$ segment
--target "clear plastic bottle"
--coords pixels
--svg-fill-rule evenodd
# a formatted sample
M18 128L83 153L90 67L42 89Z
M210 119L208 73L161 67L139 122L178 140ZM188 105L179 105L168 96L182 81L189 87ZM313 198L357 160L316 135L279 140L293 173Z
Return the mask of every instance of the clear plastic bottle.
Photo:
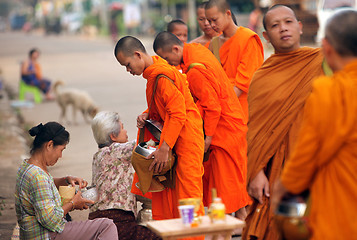
M216 193L216 189L212 189L212 197L213 201L210 205L209 210L209 215L212 223L224 223L225 221L226 216L225 213L225 206L221 198L218 198Z

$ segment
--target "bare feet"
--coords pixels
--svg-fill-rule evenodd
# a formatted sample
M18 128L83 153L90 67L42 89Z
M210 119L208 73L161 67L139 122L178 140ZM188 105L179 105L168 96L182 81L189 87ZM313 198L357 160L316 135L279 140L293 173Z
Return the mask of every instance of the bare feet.
M235 217L239 219L244 221L247 216L247 211L245 207L243 207L235 212Z

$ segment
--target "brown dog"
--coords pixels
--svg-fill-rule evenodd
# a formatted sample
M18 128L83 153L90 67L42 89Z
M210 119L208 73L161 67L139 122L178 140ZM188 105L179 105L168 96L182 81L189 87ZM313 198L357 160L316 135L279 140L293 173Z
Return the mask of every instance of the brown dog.
M64 83L61 81L56 81L53 88L56 98L56 100L59 105L61 109L60 122L64 119L65 121L69 122L66 116L66 110L68 105L72 105L73 113L73 120L74 124L77 124L76 119L76 113L79 109L81 111L84 119L85 119L86 123L90 122L86 116L90 116L92 119L96 115L98 111L98 107L97 107L92 99L86 91L70 88L63 88Z

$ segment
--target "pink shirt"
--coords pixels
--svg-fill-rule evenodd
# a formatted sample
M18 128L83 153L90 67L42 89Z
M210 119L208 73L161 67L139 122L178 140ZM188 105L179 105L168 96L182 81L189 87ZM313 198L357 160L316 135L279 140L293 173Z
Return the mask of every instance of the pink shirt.
M97 202L90 207L90 213L99 210L116 209L120 209L128 211L133 211L136 217L137 212L135 195L131 193L131 188L134 170L130 162L133 149L134 149L136 142L135 140L125 143L113 143L108 147L104 147L98 150L98 152L94 154L92 166L92 183L97 186L99 198Z

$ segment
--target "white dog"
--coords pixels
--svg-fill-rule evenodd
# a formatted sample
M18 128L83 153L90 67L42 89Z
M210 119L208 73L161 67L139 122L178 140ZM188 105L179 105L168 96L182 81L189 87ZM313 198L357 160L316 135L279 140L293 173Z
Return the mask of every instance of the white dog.
M69 123L69 122L66 116L66 110L68 105L72 105L73 113L73 120L74 124L77 124L76 119L76 115L77 109L81 111L86 122L89 123L87 116L88 114L92 119L98 111L98 107L97 107L92 99L86 91L70 88L64 88L60 86L65 84L61 81L56 81L53 88L56 98L57 102L61 108L60 123L63 119Z

